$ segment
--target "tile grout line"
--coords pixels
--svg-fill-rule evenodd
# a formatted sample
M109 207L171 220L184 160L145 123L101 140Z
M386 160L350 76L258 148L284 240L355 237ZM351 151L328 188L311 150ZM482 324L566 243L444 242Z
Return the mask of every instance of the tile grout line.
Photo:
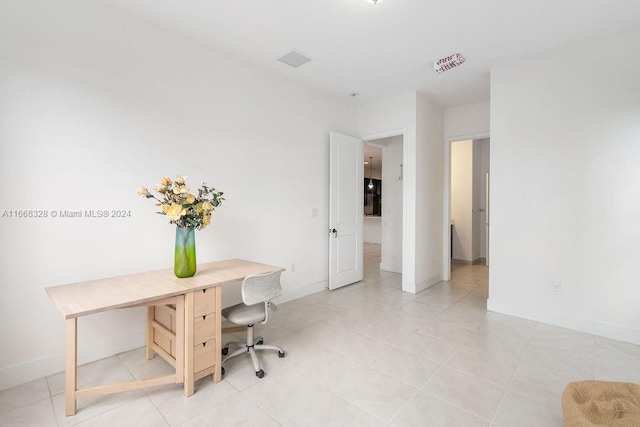
M536 325L533 331L519 360L517 366L512 375L508 385L506 387L501 400L497 408L491 421L491 426L495 425L495 420L501 409L507 394L510 390L513 382L517 373L521 366L522 362L526 355L528 349L535 334L535 330L538 329L540 323L536 321Z

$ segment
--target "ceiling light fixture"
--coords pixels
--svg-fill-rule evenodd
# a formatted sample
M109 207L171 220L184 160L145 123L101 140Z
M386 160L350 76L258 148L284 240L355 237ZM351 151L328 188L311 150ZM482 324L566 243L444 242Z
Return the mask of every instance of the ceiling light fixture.
M368 2L375 5L382 1L383 0L365 0Z
M372 157L370 157L369 166L370 172L369 170L370 180L368 185L368 189L373 191L374 185L372 181L372 174L371 170L372 166Z

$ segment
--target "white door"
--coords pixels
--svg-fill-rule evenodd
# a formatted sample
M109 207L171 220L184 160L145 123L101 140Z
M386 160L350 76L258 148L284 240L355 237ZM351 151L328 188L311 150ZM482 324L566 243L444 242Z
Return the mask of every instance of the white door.
M489 173L486 173L485 184L485 262L486 266L489 266L489 226L490 228L489 219L489 202L490 198L489 191L490 186L489 185Z
M364 198L363 181L363 144L362 140L330 131L330 174L329 261L329 289L335 289L362 280L363 276L363 212Z

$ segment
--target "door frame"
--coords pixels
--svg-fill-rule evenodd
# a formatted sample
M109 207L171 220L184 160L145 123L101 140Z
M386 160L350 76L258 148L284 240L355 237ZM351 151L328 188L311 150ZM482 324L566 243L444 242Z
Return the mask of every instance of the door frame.
M408 180L403 178L402 189L403 193L402 214L402 252L402 279L403 283L402 288L405 290L404 282L406 277L405 273L408 265L407 262L409 247L409 243L407 237L407 211L408 213L407 202L408 187L409 183ZM366 135L359 138L365 143L369 143L373 140L398 136L402 136L402 145L403 151L402 155L403 159L403 176L407 176L407 148L408 132L407 128L402 128ZM381 215L384 219L384 210ZM362 163L363 171L364 173L364 163Z
M443 280L448 281L451 277L451 261L450 257L451 249L450 233L451 207L451 149L452 143L460 141L490 138L490 132L477 133L461 135L445 138L444 143L444 167L443 210Z

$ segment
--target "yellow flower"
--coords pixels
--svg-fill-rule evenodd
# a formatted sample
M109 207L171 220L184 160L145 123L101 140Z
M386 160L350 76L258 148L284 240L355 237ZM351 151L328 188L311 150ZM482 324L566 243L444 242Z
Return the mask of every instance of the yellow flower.
M171 203L171 205L162 204L162 209L163 211L171 221L176 221L186 214L186 209L183 208L181 204Z
M199 229L206 228L211 222L211 215L223 202L222 192L218 192L203 183L202 188L196 189L197 193L191 193L189 188L186 184L186 176L179 175L173 180L165 176L161 178L159 183L150 190L144 187L137 187L137 193L147 198L154 198L155 206L160 208L159 213L166 215L172 224L178 227L186 227L190 226Z
M173 193L177 195L180 194L188 193L189 189L189 188L184 185L178 185L180 186L175 186L173 189Z
M203 229L210 224L211 220L211 215L209 214L205 214L203 215L202 224L202 229Z

